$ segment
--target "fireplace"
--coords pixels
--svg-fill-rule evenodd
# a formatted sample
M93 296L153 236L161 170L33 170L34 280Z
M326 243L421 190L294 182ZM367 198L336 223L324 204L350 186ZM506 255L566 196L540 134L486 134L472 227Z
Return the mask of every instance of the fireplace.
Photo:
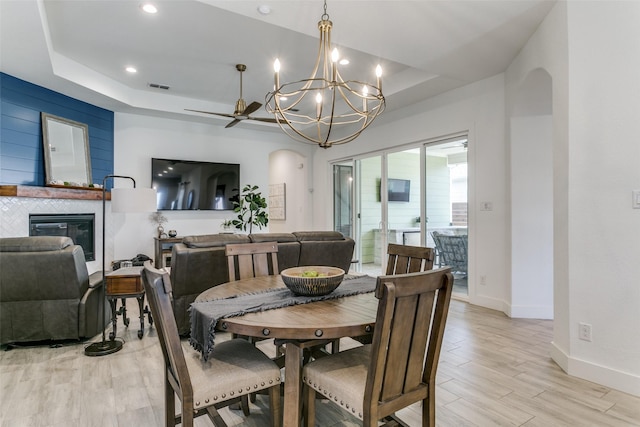
M90 213L84 214L29 214L29 236L67 236L71 238L75 244L80 245L83 249L86 261L95 261L95 214Z

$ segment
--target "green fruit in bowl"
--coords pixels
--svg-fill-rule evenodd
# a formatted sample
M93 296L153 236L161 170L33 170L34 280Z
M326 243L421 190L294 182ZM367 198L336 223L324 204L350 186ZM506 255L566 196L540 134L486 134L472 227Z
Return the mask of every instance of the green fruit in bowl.
M304 271L302 274L303 277L318 277L318 272L314 270L306 270L308 271Z

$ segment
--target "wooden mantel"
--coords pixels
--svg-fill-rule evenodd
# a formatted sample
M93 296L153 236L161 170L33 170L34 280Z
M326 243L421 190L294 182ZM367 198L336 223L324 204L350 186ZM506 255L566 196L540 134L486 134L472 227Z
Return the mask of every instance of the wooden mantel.
M102 189L78 188L66 188L63 186L42 187L17 185L0 185L0 197L16 197L37 198L60 199L93 200L102 200ZM106 200L111 200L111 194L108 190L106 193Z

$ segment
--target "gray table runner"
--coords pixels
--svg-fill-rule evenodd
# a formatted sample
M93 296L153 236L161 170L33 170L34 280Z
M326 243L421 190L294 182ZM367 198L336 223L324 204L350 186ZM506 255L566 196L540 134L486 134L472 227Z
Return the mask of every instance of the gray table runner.
M306 296L297 296L287 288L271 289L254 293L238 295L230 297L192 303L189 309L191 325L191 332L189 341L193 348L200 352L205 362L213 350L215 335L215 327L220 319L289 306L310 303L316 301L335 299L348 296L371 292L375 290L376 278L368 276L346 276L339 287L328 295L310 297Z

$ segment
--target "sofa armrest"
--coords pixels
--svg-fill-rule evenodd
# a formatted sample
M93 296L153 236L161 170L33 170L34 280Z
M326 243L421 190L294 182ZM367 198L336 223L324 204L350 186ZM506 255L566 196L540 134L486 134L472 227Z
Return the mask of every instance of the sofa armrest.
M102 271L96 271L89 276L89 288L96 288L101 286L102 284Z

